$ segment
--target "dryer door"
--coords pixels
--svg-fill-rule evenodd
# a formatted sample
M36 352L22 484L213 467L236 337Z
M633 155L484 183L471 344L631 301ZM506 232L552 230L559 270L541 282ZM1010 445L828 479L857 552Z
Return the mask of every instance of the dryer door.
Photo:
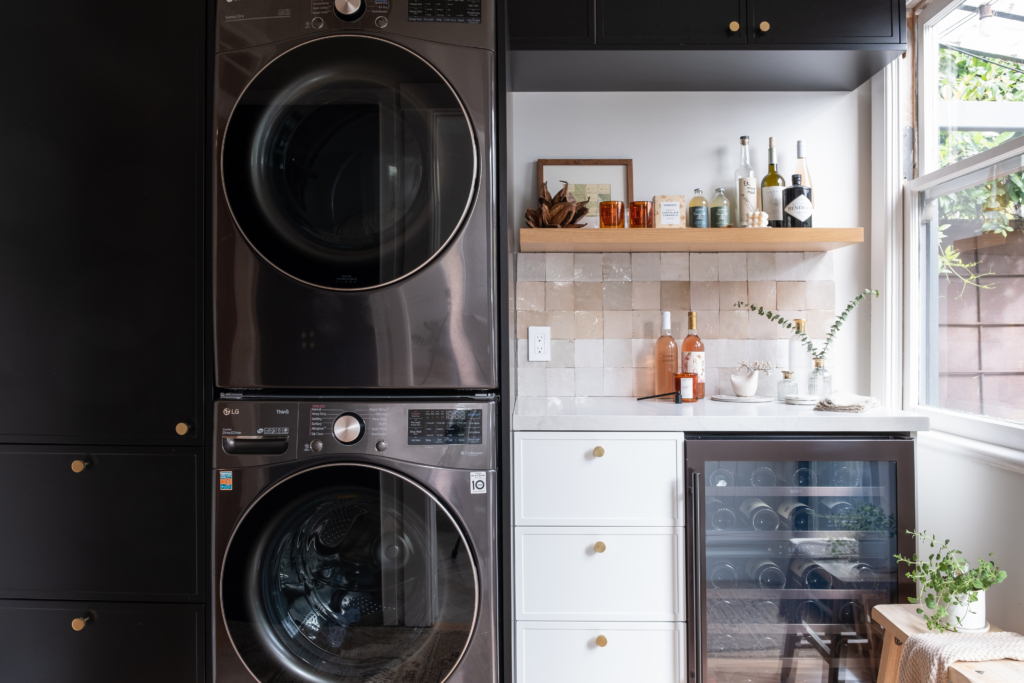
M459 663L469 643L477 614L479 586L476 565L459 526L441 504L418 484L391 471L368 465L341 464L315 469L282 482L256 501L238 525L228 548L221 576L223 617L235 649L253 676L261 682L306 681L354 683L413 680L424 683L441 683Z
M222 181L235 222L252 247L277 269L307 284L338 290L367 290L396 282L420 270L440 253L453 238L469 213L479 180L479 152L467 111L453 89L434 67L409 49L379 38L341 34L303 44L277 57L253 79L235 106L225 132L222 153Z

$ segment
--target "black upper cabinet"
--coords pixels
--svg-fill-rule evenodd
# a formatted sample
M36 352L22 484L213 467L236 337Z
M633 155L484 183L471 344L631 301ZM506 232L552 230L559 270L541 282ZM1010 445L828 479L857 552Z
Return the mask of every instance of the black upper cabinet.
M830 0L826 3L819 0L747 0L750 10L751 42L755 44L799 44L803 45L869 43L903 43L905 22L901 15L903 4L897 0ZM767 31L762 30L762 22L767 22Z
M648 0L643 3L625 3L614 0L598 0L598 45L655 45L744 44L747 38L743 0L719 0L715 2L704 0Z
M566 47L579 47L594 43L594 0L513 0L509 5L509 31L510 43L513 48Z
M0 90L5 95L0 120L0 352L0 442L200 444L202 364L201 316L204 59L204 1L186 0L173 6L117 0L100 3L72 0L44 19L32 2L5 6L0 58L11 67L0 70ZM179 422L190 426L185 437L175 433Z

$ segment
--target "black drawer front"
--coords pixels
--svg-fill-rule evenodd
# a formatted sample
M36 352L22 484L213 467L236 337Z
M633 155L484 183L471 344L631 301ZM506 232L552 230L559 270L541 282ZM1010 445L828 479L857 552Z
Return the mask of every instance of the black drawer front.
M112 449L90 451L68 448L0 448L0 544L5 561L0 562L0 598L201 601L199 536L201 452L195 450L167 449L140 450Z
M183 683L203 681L204 676L203 607L198 605L173 605L49 602L1 600L0 605L0 681L23 683ZM80 631L74 630L73 621L89 617Z

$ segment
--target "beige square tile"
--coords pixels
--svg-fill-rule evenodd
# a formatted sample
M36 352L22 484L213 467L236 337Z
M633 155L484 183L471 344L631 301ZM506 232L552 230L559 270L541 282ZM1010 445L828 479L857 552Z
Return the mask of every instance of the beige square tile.
M604 368L577 368L575 371L575 395L579 397L598 396L602 396L604 392Z
M805 310L807 307L807 283L803 281L779 281L777 284L777 307L786 310Z
M548 313L544 311L518 311L516 318L517 339L528 339L528 327L533 326L548 326Z
M747 265L747 253L719 253L719 281L746 281L748 278Z
M633 382L633 368L606 368L604 370L604 396L632 396Z
M526 281L517 283L516 288L516 306L518 311L540 311L545 310L545 286L543 282Z
M777 286L775 281L751 281L747 282L748 296L747 302L769 310L774 311L777 306Z
M644 281L652 282L661 280L661 254L657 253L635 253L631 255L631 273L633 282Z
M597 311L575 311L575 323L576 339L600 339L604 337L604 312L599 310Z
M749 324L749 338L759 340L773 340L777 338L778 332L778 324L768 320L767 316L762 316L755 312L749 312L748 316Z
M607 281L603 283L603 310L632 310L632 282L609 282Z
M654 368L654 351L656 341L651 339L631 339L632 355L632 365L636 368Z
M614 281L615 282L631 281L631 255L628 253L607 253L603 255L603 280L606 282Z
M835 320L835 310L808 310L807 315L807 333L813 339L823 339L827 334L829 329Z
M547 368L548 362L530 362L528 352L528 339L518 339L516 343L517 345L517 368ZM554 349L552 349L553 354L554 356Z
M689 281L689 253L662 253L661 260L660 276L662 281Z
M575 355L575 368L599 368L604 366L604 359L603 355L604 345L604 340L582 340L578 339L574 345Z
M636 339L656 339L660 337L661 329L661 312L657 310L650 310L646 311L632 311L632 331L631 338Z
M547 311L548 324L551 328L551 339L575 339L575 315L573 311Z
M722 338L720 331L720 310L697 310L698 335L703 339L718 339Z
M654 370L650 368L635 368L633 371L633 396L638 397L650 396L654 394Z
M603 283L599 282L574 282L575 310L580 311L584 311L603 310Z
M600 282L603 280L602 273L602 254L580 253L574 254L574 281L579 282Z
M546 396L567 397L574 396L575 392L575 371L571 368L549 368L545 370L546 376Z
M575 310L574 303L574 282L549 282L545 283L545 309L551 311L570 311Z
M517 393L521 396L544 396L546 392L546 369L542 368L519 368L517 374Z
M741 301L746 302L748 298L746 281L736 281L734 282L720 282L720 309L724 311L729 310L737 310L735 304Z
M715 253L690 253L690 267L689 272L691 281L719 281L719 254Z
M748 281L772 281L777 280L776 269L776 253L747 253L747 277Z
M832 280L834 277L833 252L804 253L804 264L805 276L808 281L821 281Z
M632 347L632 342L635 340L623 339L604 339L604 367L629 368L633 368Z
M663 310L689 310L691 299L690 291L691 287L691 283L687 281L661 281L661 299L660 308Z
M632 309L637 310L646 310L659 308L661 304L661 282L639 281L632 282Z
M780 252L775 254L776 264L776 280L781 281L806 281L804 255L802 252Z
M633 315L631 311L604 311L604 338L609 339L629 339L633 338L633 323L632 321Z
M551 361L546 363L546 367L553 368L572 368L575 364L575 340L560 340L556 339L551 341ZM520 341L526 342L529 340L521 340Z
M574 254L568 253L546 253L546 280L550 282L560 282L573 281L574 277Z
M749 338L749 324L748 311L733 310L727 311L723 310L720 314L720 338L731 340L745 340Z
M680 310L669 310L671 317L671 332L674 339L679 343L688 335L688 309Z
M823 280L819 281L808 281L806 293L807 297L807 301L806 305L808 309L817 310L834 310L836 306L835 282L831 280Z
M544 281L545 277L545 254L529 254L521 253L517 255L517 264L516 277L519 282L532 281L530 282Z
M716 281L692 281L690 284L690 298L691 308L702 310L715 310L720 309L720 283Z
M777 330L777 339L782 339L787 340L795 334L795 325L794 321L797 319L807 319L807 310L801 310L797 311L791 310L781 310L775 312L790 323L794 325L792 328L787 329L784 324L775 323Z

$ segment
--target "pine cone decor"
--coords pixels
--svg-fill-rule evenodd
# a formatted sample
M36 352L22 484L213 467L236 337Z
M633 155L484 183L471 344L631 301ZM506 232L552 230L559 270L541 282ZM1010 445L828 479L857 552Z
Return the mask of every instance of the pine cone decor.
M567 192L568 183L563 180L563 187L553 198L549 193L546 181L543 185L543 192L539 199L538 209L528 208L526 212L526 223L529 228L579 228L584 227L579 221L589 213L587 202L577 202L573 196Z

